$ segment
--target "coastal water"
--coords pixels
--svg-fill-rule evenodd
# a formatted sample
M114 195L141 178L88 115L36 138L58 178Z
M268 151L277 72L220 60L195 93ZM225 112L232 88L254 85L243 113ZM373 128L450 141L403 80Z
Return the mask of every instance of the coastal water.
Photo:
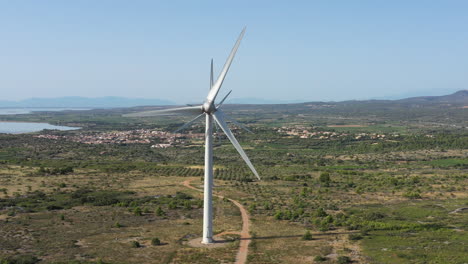
M0 122L0 133L15 134L27 133L41 131L45 129L66 130L72 130L79 129L79 127L56 126L46 123L21 122Z
M26 114L39 111L56 111L75 110L90 110L90 108L0 108L0 115L9 115Z
M47 123L25 122L0 122L0 133L17 134L35 132L41 131L45 129L68 130L72 130L79 129L79 127L56 126ZM38 111L54 111L77 110L89 110L89 108L0 108L0 115L13 115L26 114Z

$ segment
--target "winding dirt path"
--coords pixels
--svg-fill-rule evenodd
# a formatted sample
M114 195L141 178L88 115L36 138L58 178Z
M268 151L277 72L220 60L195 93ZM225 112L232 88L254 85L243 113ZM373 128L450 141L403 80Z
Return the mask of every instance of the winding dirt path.
M226 198L231 202L238 207L241 213L242 221L242 229L240 233L240 241L239 248L238 252L236 256L236 260L235 264L245 264L247 260L248 251L248 247L251 242L249 232L250 222L250 218L247 211L243 205L237 201L229 198ZM201 192L204 191L193 186L189 184L195 179L190 179L183 182L182 184L186 187L197 191ZM226 197L219 194L213 193L213 195L218 197L222 199Z

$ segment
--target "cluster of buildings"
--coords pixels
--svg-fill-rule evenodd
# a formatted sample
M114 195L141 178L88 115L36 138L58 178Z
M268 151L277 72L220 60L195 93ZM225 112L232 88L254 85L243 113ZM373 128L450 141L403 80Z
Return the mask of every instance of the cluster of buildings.
M138 130L104 132L81 133L70 135L62 135L44 134L35 136L35 137L55 140L62 139L87 144L147 144L156 143L151 146L153 148L167 148L179 143L184 143L184 139L199 139L203 138L203 133L190 133L186 134L165 132L166 131L143 129L138 129Z
M385 139L386 137L386 135L385 134L369 133L359 133L355 135L355 139L357 140L362 139L369 139L367 138L374 139ZM399 135L395 135L393 136L397 136Z
M43 134L44 135L40 134L42 135L36 135L32 137L38 138L42 138L56 140L61 139L64 137L62 136L57 135Z
M389 135L375 133L358 133L352 135L348 133L337 132L327 131L318 131L316 127L308 128L301 126L291 127L287 127L283 126L283 127L277 129L277 132L285 134L292 136L296 136L300 138L328 139L339 138L349 136L353 136L355 140L366 139L385 139L389 137ZM394 138L400 136L396 134L390 135L390 136Z
M348 136L350 134L344 133L335 132L327 131L312 131L316 128L315 127L311 128L306 128L301 126L295 127L285 127L283 126L276 131L279 133L283 133L292 136L297 136L300 138L306 138L327 139L336 138Z

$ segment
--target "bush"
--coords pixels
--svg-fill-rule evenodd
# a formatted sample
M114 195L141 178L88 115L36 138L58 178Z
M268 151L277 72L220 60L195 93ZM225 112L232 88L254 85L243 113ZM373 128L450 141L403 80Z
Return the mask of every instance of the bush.
M184 201L184 209L188 210L192 209L192 205L190 201L189 200L185 200L187 201Z
M188 200L193 199L193 197L192 196L182 192L176 192L175 198L177 199Z
M421 197L420 193L416 192L410 192L412 191L408 192L402 195L406 198L413 199L421 199Z
M316 211L315 215L318 217L324 217L328 216L328 215L324 209L325 208L318 208Z
M345 264L350 263L352 262L350 258L347 256L339 256L337 259L337 263L340 264Z
M319 177L319 181L327 185L331 182L330 175L328 172L325 172L321 173Z
M275 213L275 216L274 216L276 220L282 220L284 216L283 212L279 210Z
M354 241L363 239L363 236L359 234L350 234L349 237L349 239Z
M366 213L365 213L363 218L365 219L363 220L373 221L385 218L386 216L385 214L378 212L368 212Z
M74 171L74 169L72 167L68 166L69 167L57 168L53 168L53 169L48 171L50 174L55 175L59 175L57 174L63 175L71 173L75 172ZM38 172L41 173L47 172L47 170L46 169L42 170L40 168Z
M131 247L134 248L140 248L141 246L139 242L137 241L131 241Z
M369 235L370 228L366 227L362 227L364 228L361 228L360 232L361 236L365 236Z
M313 237L309 230L303 235L302 239L305 240L313 240Z
M156 215L159 216L164 216L165 214L165 213L162 209L161 207L157 207L156 211Z
M151 244L154 246L162 245L161 244L161 242L159 238L154 238L151 240Z
M328 259L326 257L320 256L316 256L314 259L314 261L323 262L321 261L325 261Z
M323 221L320 223L319 230L320 231L324 232L330 230L330 226L326 221Z
M168 208L171 209L176 209L177 208L177 204L173 201L172 201L168 204Z
M50 211L53 210L60 210L65 209L61 206L55 205L50 205L45 208Z
M4 259L0 259L0 263L3 264L34 264L39 262L40 261L37 257L29 255L20 255L18 256L14 256Z
M140 207L135 207L133 211L134 215L139 216L143 215L142 214L142 211Z

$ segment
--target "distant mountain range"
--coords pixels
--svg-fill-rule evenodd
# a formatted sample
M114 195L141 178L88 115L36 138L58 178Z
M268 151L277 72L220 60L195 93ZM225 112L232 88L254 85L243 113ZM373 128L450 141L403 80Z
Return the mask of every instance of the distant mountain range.
M18 101L0 101L0 107L7 108L5 107L38 108L44 107L51 108L103 108L124 107L128 107L150 105L174 105L175 103L169 100L153 99L132 98L118 97L100 97L96 98L78 97L60 97L58 98L34 98Z
M352 103L367 102L372 103L377 102L391 102L403 104L419 104L430 103L441 104L443 103L460 104L468 105L468 90L461 90L454 93L448 95L434 96L427 96L411 97L400 99L396 99L382 98L378 99L358 100L351 100L335 102L311 101L306 102L302 100L272 100L253 98L246 98L232 99L227 101L228 104L252 104L250 105L259 104L297 104L306 103L304 104L313 103Z
M405 102L426 103L424 102L431 103L457 103L468 104L468 90L461 90L449 95L437 96L428 96L412 97L398 100L398 101Z
M58 98L33 98L20 101L0 101L0 108L86 108L109 108L124 107L147 106L153 106L176 105L176 103L168 100L158 99L129 98L121 97L100 97L96 98L78 97L60 97ZM418 104L431 103L448 103L468 105L468 90L461 90L450 95L434 96L427 96L413 97L396 100L358 100L346 101L349 102L362 102L371 101L375 102L382 101L390 101L404 103L414 103ZM232 99L227 101L228 104L288 104L305 102L298 100L273 100L253 98L239 98L237 99Z
M225 102L228 104L282 104L301 103L305 101L303 100L275 100L256 98L232 98L234 99L229 99Z
M455 103L468 104L468 90L461 90L454 93L448 95L434 96L425 96L411 97L400 99L402 97L392 98L380 98L364 100L357 100L341 101L344 102L367 102L390 101L404 103ZM285 104L306 103L310 103L303 100L273 100L254 98L235 98L227 101L228 104Z

